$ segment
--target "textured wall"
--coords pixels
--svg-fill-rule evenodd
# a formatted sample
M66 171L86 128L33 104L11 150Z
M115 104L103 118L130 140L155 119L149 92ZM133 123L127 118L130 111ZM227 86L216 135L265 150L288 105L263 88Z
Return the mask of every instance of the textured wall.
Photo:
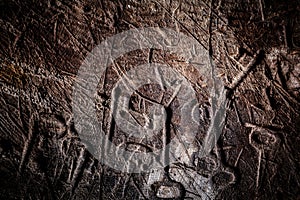
M157 199L161 198L178 199L299 199L300 177L299 97L300 79L300 12L299 1L270 1L262 0L234 1L228 0L198 1L115 1L93 0L61 1L57 0L43 1L1 0L0 5L0 134L0 199ZM127 30L142 27L158 27L169 28L193 38L211 54L216 67L216 72L222 80L227 92L226 120L220 137L214 149L206 157L193 156L188 164L180 160L161 170L154 170L150 173L132 174L120 172L103 165L85 147L74 125L72 106L72 92L77 73L84 59L92 49L109 37ZM115 60L115 64L110 66L101 78L95 99L98 116L103 124L103 129L114 144L140 151L150 151L162 148L165 141L169 141L176 137L176 125L180 119L175 99L168 108L172 114L168 122L168 134L158 133L153 139L140 141L123 132L110 117L111 111L111 91L119 79L121 74L139 65L153 62L164 63L183 74L195 90L199 102L200 126L196 139L202 144L211 119L211 104L208 87L201 83L202 77L194 72L193 67L176 55L160 49L141 49L126 54ZM165 105L170 99L174 91L162 91L156 84L148 84L139 89L139 95L132 96L131 101L132 114L139 123L144 123L141 113L149 113L149 102L154 101Z

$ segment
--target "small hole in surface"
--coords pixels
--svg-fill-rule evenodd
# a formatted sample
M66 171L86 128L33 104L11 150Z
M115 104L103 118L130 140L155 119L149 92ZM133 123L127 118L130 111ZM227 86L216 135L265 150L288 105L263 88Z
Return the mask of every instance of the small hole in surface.
M91 11L91 7L89 5L85 5L87 6L84 6L84 12L90 12Z

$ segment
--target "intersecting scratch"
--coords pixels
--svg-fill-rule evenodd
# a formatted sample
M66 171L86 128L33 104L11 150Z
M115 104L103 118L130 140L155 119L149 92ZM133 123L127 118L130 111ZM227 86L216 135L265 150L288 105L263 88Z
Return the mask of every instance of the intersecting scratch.
M278 146L274 146L275 144L279 145L280 139L272 130L272 127L264 126L257 125L249 123L245 123L245 127L252 128L251 132L249 135L249 144L254 147L258 154L258 162L257 169L256 182L256 186L257 190L260 186L261 181L262 183L262 170L266 168L266 161L270 161L267 158L269 157L265 155L270 149L269 147L272 146L273 149L277 149ZM262 142L264 141L258 142L253 139L253 134L258 131L259 132L255 134L261 134L269 136L272 139L266 140L266 143Z
M271 81L271 83L277 90L287 106L292 109L295 113L300 113L300 111L299 111L294 108L295 107L289 104L293 103L297 105L299 105L300 103L293 97L283 88L282 87L282 86L275 81Z
M173 19L175 19L176 22L182 26L185 30L186 31L202 46L206 49L208 48L194 35L196 34L194 34L181 22L174 16ZM160 2L156 1L155 2L161 6L161 9L162 7L165 12L166 10L166 13L172 17L172 14L169 13L167 9L167 8L164 7Z
M233 91L237 88L248 75L253 69L261 60L263 56L263 51L261 50L259 50L255 55L248 65L244 68L243 69L234 79L234 81L230 84L229 89L231 89Z

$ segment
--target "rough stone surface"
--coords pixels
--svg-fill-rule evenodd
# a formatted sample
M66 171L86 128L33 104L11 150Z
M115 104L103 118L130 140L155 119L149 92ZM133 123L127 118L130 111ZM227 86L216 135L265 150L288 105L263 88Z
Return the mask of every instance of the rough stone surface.
M300 97L300 4L299 0L281 1L252 0L244 1L220 0L206 1L145 1L128 0L124 1L86 0L67 1L63 0L26 1L20 0L1 0L0 5L0 185L0 199L156 199L160 198L203 199L299 199L300 189L300 136ZM207 157L198 158L196 154L191 163L178 162L161 171L151 173L133 174L122 173L103 165L88 152L79 137L74 125L72 109L72 88L78 70L87 54L97 45L109 37L126 30L140 27L167 27L195 38L198 42L211 52L217 71L228 91L229 103L226 112L227 116L224 128L216 146ZM143 49L126 54L115 61L117 68L111 66L99 83L99 90L96 97L96 106L106 134L110 134L113 143L129 150L146 152L162 148L165 139L161 133L150 140L141 141L124 134L109 117L112 89L119 78L119 74L141 64L152 62L165 63L182 73L191 83L197 93L201 126L197 139L201 143L207 130L211 117L208 90L204 85L198 84L192 68L173 55L158 49ZM172 91L162 92L154 83L141 87L139 93L153 101L167 102L172 95ZM147 112L148 106L144 99L137 95L131 97L132 113L140 124L145 123L140 113ZM170 123L170 140L176 136L176 124L180 119L176 110L176 100L170 106L174 113Z

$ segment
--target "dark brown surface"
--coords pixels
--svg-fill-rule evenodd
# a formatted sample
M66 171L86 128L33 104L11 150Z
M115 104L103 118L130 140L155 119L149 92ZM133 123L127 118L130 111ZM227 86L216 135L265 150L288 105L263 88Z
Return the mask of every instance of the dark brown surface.
M58 1L16 1L0 0L0 82L1 86L0 99L0 199L157 199L164 194L159 193L163 187L173 188L174 199L300 199L300 155L299 151L300 143L299 91L300 85L300 12L299 1L279 1L253 0L236 2L227 0L210 2L206 1L89 1L79 0L74 2ZM157 182L151 183L151 174L128 174L119 172L102 165L84 148L74 127L71 104L72 98L72 88L77 71L85 57L95 46L114 34L133 28L154 26L172 28L195 38L207 49L211 51L219 73L228 89L230 102L227 111L226 123L218 143L209 156L202 158L195 158L193 165L187 166L182 163L171 165L166 174ZM117 73L111 68L107 72L99 87L97 103L100 113L104 113L106 132L113 126L113 139L115 143L135 142L124 134L108 120L111 90L118 79ZM152 50L151 62L166 63L180 71L193 83L192 70L178 61L175 56L159 50ZM149 62L149 50L140 50L128 54L116 61L124 71L140 64ZM204 133L210 120L208 96L205 89L193 85L200 103L201 122ZM151 99L156 100L161 91L154 85L149 85L140 89L141 93ZM158 137L146 144L154 148L161 148L162 138ZM137 107L138 97L132 97L132 109L140 112ZM177 121L176 102L171 107L174 111L173 124ZM201 182L208 179L210 187ZM261 52L256 60L257 51ZM199 133L199 140L204 136Z

